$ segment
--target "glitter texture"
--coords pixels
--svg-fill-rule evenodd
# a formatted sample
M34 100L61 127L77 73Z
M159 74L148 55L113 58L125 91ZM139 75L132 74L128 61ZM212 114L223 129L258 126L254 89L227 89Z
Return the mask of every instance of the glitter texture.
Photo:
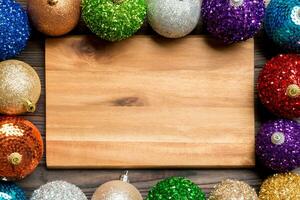
M31 200L87 200L87 198L83 192L76 186L67 182L63 181L53 181L41 186L40 188L34 191L32 195Z
M271 112L279 116L286 118L296 118L300 117L300 55L287 54L285 55L280 55L274 58L267 62L265 66L261 72L258 79L258 84L257 86L260 99L263 105L267 107Z
M41 92L41 85L40 80L38 75L32 67L25 63L20 61L14 60L9 60L1 62L0 63L0 113L9 114L20 114L26 112L33 112L35 109L35 105L39 99Z
M83 0L82 5L82 15L83 19L88 27L98 36L103 39L110 41L117 41L125 39L133 35L142 25L144 21L146 14L146 9L147 11L145 0Z
M0 56L0 60L4 60L15 56L21 52L25 47L30 36L30 30L28 18L27 13L23 10L21 6L13 0L1 0L0 3Z
M32 23L37 30L47 35L54 36L58 36L63 35L69 32L76 26L79 21L80 17L80 8L81 0L42 0L44 1L38 0L27 0L28 9L28 13Z
M177 0L148 0L148 19L149 23L154 30L159 34L165 37L170 38L178 38L183 37L190 33L197 26L200 16L201 6L202 0L181 0L183 1Z
M256 153L258 158L264 166L275 171L280 172L286 172L294 169L300 166L300 139L300 125L295 121L282 119L280 120L273 121L263 124L256 137Z
M207 29L214 37L218 38L227 44L240 41L243 41L253 37L258 31L261 28L265 10L265 5L263 0L203 0L202 11L202 16L203 22Z
M182 200L205 200L205 195L199 187L191 181L187 179L180 177L172 177L167 179L166 179L159 182L151 189L146 199L147 200Z
M277 44L281 47L288 51L292 51L294 52L300 53L300 0L272 0L269 4L266 10L265 23L265 29L268 36Z
M1 149L0 154L0 178L4 180L18 180L22 179L32 172L37 166L42 158L43 152L43 142L39 130L30 122L26 120L20 118L14 117L0 117L0 145Z
M264 181L260 189L259 195L259 199L262 200L299 200L300 198L300 177L298 174L292 173L285 173L283 174L276 174L270 177Z
M92 200L143 200L143 199L139 191L132 185L126 182L118 180L114 181L111 181L104 184L99 187L93 195Z
M26 200L26 196L24 191L19 187L15 184L11 182L0 182L0 200Z
M255 200L259 199L255 191L251 186L246 183L242 181L232 180L228 179L223 181L220 184L216 185L214 189L211 193L208 199L209 200Z

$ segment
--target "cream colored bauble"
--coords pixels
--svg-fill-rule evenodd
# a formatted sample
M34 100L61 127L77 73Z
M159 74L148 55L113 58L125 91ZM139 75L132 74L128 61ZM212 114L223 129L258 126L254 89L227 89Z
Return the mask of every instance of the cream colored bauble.
M136 187L129 183L127 173L122 176L121 176L120 180L108 181L110 182L105 183L99 187L93 195L92 200L143 200L143 199L140 193L137 189Z

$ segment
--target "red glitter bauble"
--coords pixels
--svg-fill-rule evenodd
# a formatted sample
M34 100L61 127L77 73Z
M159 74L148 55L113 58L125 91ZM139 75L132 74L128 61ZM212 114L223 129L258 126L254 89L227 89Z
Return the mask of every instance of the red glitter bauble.
M280 55L273 58L266 64L261 73L258 79L258 90L261 101L271 112L279 116L287 118L296 118L300 117L300 56L295 54L286 54L284 55Z
M28 121L21 118L15 117L0 117L0 175L0 179L5 180L13 181L22 179L32 172L37 166L42 158L43 152L43 141L39 131L32 123Z

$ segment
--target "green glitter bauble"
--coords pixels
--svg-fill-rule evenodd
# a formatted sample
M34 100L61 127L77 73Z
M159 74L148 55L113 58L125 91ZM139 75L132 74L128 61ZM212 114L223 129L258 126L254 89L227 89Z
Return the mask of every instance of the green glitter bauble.
M142 25L144 21L146 14L147 9L145 0L82 0L82 15L83 19L88 27L98 36L103 39L110 41L117 41L125 39L133 35Z
M189 180L181 177L172 177L161 181L154 186L150 191L146 200L205 200L205 195L204 193L196 184Z

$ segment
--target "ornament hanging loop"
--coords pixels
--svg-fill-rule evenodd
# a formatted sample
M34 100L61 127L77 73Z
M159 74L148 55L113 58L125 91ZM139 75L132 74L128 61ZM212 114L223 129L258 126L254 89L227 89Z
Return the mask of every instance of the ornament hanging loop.
M120 179L121 181L129 183L128 171L128 170L124 172L126 173L123 173L120 177Z
M271 139L272 143L276 145L280 145L284 143L285 141L285 135L281 132L275 132L271 137Z
M36 108L36 106L29 100L25 100L25 105L27 112L32 112L30 113L35 112Z
M19 165L22 161L22 155L17 152L13 152L15 153L11 153L8 157L8 160L11 164L17 166L15 165Z
M294 98L298 97L300 94L300 88L299 86L295 84L290 84L292 85L289 85L286 92L289 97Z
M48 4L51 6L53 6L57 4L58 2L58 0L48 0Z
M291 15L292 21L296 24L294 25L298 25L299 27L300 23L300 6L296 6L292 9L292 13Z
M230 0L230 5L236 7L237 7L241 6L244 2L244 0Z

